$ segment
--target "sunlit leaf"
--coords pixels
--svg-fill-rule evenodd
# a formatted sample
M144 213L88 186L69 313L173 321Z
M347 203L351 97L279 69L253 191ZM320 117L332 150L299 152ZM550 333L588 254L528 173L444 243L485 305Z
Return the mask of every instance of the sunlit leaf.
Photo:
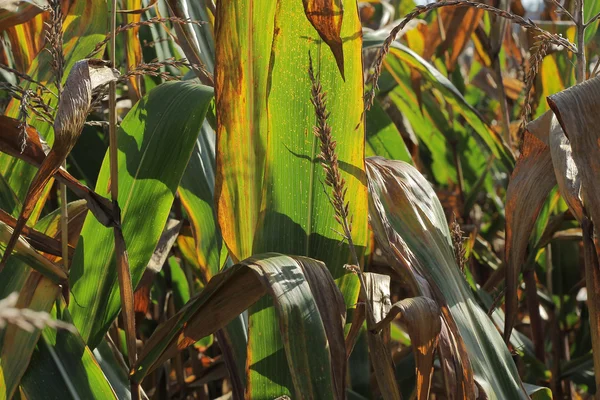
M375 158L366 160L369 180L371 224L389 262L402 274L412 276L416 285L416 290L436 301L442 312L442 332L440 336L440 347L443 359L450 361L453 355L444 353L445 341L451 338L459 343L457 350L464 368L463 376L457 376L451 385L466 385L463 389L466 396L472 396L474 389L468 375L471 368L475 380L490 398L527 398L511 356L494 324L476 302L455 260L449 229L441 206L431 186L418 171L406 163ZM461 352L459 342L463 342L465 354Z
M212 97L212 90L193 82L165 83L155 88L132 109L122 123L117 135L118 144L119 198L124 238L128 250L133 286L137 285L161 235L171 207L177 187L189 158L209 103ZM120 305L112 230L105 228L92 216L88 216L81 232L81 239L75 253L70 279L73 296L77 298L77 302L71 302L69 307L74 323L90 348L95 348L119 311ZM107 196L109 188L109 160L106 156L95 188L99 194Z
M354 308L358 294L358 280L342 268L350 261L347 245L335 246L339 241L338 229L327 193L323 190L324 172L317 157L318 144L313 132L315 116L311 98L308 71L310 53L324 91L330 93L326 107L331 114L332 135L337 142L337 153L348 193L353 193L348 212L353 216L353 238L361 262L367 242L366 189L364 182L364 127L362 123L363 89L361 54L361 29L355 2L345 1L341 35L343 46L345 81L341 77L333 55L306 17L301 2L286 0L282 3L235 1L217 9L216 39L217 45L215 82L217 118L217 166L215 192L219 222L225 244L235 261L257 254L270 251L308 256L325 262L340 287L348 308ZM249 324L248 387L252 388L252 397L291 396L292 376L285 369L284 352L276 328L276 316L270 304L260 302L250 310ZM239 21L235 25L219 21Z

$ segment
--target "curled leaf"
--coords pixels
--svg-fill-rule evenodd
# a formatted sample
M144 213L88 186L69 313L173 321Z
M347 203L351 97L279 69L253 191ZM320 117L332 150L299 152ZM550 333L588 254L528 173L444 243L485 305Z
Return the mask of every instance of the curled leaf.
M143 349L134 370L134 379L140 380L159 365L196 341L217 331L265 295L269 294L274 303L287 361L293 377L293 383L299 398L306 393L319 393L325 398L340 399L345 398L345 384L346 362L343 332L345 320L345 306L342 295L324 264L318 261L304 257L292 257L273 253L269 253L247 259L213 276L202 292L185 305L178 313L158 327Z
M569 140L566 136L554 114L550 126L549 143L555 175L561 194L567 203L571 212L581 224L583 217L583 204L580 196L581 188L581 178L574 159L573 158L573 151Z
M440 351L443 361L442 365L446 383L450 386L449 395L459 398L475 398L475 380L489 398L523 399L527 397L510 354L494 324L477 302L458 266L454 255L450 232L442 207L432 187L416 169L407 163L375 157L366 160L370 196L369 210L371 225L378 241L385 253L389 264L404 276L410 275L416 287L415 293L428 297L436 302L442 313L442 328L440 336Z
M381 274L365 273L363 276L365 281L366 291L366 297L371 304L371 309L374 315L369 315L368 326L371 328L367 334L367 339L370 358L374 373L379 389L384 400L392 400L401 399L400 389L396 380L394 364L390 353L384 341L385 333L381 332L382 328L389 334L389 324L382 324L377 330L373 328L376 323L382 321L385 317L390 307L390 277Z
M0 265L1 271L11 253L44 188L58 170L75 144L82 130L89 111L92 98L92 90L103 84L116 80L118 76L118 71L108 67L105 61L91 59L78 61L73 67L65 83L64 90L60 98L57 115L54 122L55 142L52 148L43 162L31 183L13 234L8 243Z
M600 173L600 133L598 129L600 122L600 95L600 77L596 77L549 97L548 102L572 148L572 156L581 180L581 191L586 210L591 214L592 220L597 225L600 220L600 190L597 184L597 180ZM575 186L572 190L577 190Z
M341 31L344 11L342 0L303 0L303 3L306 16L318 33L321 38L330 48L335 58L339 70L343 79L345 80L344 66L343 45L341 35Z
M431 387L431 379L433 372L434 352L438 344L438 337L442 329L441 316L441 310L434 300L423 296L405 299L392 305L389 298L390 294L389 284L391 280L388 276L370 273L364 273L369 299L372 303L374 323L369 329L373 331L389 328L389 324L397 317L401 318L400 323L404 325L410 337L416 364L417 386L417 400L428 400Z

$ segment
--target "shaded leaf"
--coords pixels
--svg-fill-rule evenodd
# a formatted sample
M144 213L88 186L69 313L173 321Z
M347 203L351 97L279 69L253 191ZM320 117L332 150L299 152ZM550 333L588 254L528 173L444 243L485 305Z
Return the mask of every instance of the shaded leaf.
M61 399L68 393L72 398L117 399L116 395L91 350L87 347L78 333L61 330L45 328L38 346L32 357L31 362L21 382L21 388L28 398ZM61 299L53 309L52 315L61 321L68 323L72 322L63 299ZM125 388L121 387L121 391L128 389L126 385Z
M409 152L400 132L377 100L376 100L371 108L366 111L366 143L365 156L381 156L390 159L401 160L412 164L413 160Z
M522 151L510 179L506 195L506 244L505 248L506 262L505 276L506 280L505 309L506 315L504 331L504 339L508 341L517 316L517 294L518 278L523 265L526 260L527 247L538 216L549 193L556 184L556 180L553 170L550 148L547 144L552 115L547 113L528 125L524 135Z
M182 204L190 221L194 240L194 250L190 256L195 258L194 263L202 274L200 278L204 282L208 282L212 276L218 272L221 266L220 254L222 245L222 240L216 218L214 198L214 161L215 133L208 127L204 125L183 176L178 190Z
M366 297L371 305L373 316L369 315L367 323L368 328L367 337L370 358L374 374L382 396L384 400L401 399L400 389L396 380L394 364L389 350L384 341L384 336L389 336L389 324L382 324L378 331L374 329L375 324L380 322L385 319L390 307L390 290L389 286L390 280L388 276L370 273L363 273L366 289ZM388 334L381 331L384 327ZM357 323L355 320L353 326Z
M407 298L390 306L384 318L376 323L371 329L377 329L390 324L393 319L399 316L400 322L404 324L411 339L411 343L415 357L417 373L417 399L424 400L428 399L431 387L431 380L433 372L434 351L437 346L438 338L441 328L440 310L436 303L431 299L426 297L418 297L414 298Z
M21 152L19 121L16 119L4 116L0 116L0 150L5 153L22 160L34 166L39 167L44 161L49 150L45 142L42 141L36 129L30 126L25 132L27 136L25 149ZM54 177L67 186L78 196L85 199L90 210L101 223L106 226L112 226L113 222L112 217L112 205L109 200L101 196L82 184L64 169L60 168L55 174Z
M10 325L5 329L0 358L0 364L4 373L5 386L0 389L0 398L11 399L16 390L19 383L28 366L35 347L41 334L42 329L36 329L32 332L27 332L14 325ZM30 309L36 311L49 311L60 292L60 287L34 270L28 276L20 292L17 307Z

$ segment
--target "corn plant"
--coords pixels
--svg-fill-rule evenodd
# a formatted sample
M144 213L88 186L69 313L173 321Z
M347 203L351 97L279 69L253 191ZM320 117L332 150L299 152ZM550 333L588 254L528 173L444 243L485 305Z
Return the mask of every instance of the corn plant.
M534 17L519 1L446 0L416 4L411 0L255 0L0 0L0 106L0 399L90 398L297 399L500 399L593 398L600 380L600 250L595 227L600 207L595 181L600 166L597 118L600 102L599 2L588 0L548 0Z

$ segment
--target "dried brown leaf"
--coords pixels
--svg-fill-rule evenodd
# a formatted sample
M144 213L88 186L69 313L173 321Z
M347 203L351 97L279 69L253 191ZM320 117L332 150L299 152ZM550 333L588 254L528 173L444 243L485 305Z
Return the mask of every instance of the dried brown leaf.
M367 287L369 301L373 304L373 319L369 334L375 334L382 329L389 329L389 326L396 317L400 317L400 323L404 325L410 337L416 364L417 386L417 400L428 400L431 387L431 379L433 372L434 351L438 345L438 337L442 329L441 311L435 301L426 297L407 298L392 305L390 301L390 280L388 276L370 273L364 273ZM382 382L378 382L382 388ZM387 386L389 382L383 383Z
M505 319L504 340L508 341L516 319L518 301L517 296L518 277L526 258L527 246L537 218L548 195L557 182L553 173L550 149L547 145L551 115L545 114L529 124L525 133L522 152L512 173L506 196L506 266L505 270L506 286Z

